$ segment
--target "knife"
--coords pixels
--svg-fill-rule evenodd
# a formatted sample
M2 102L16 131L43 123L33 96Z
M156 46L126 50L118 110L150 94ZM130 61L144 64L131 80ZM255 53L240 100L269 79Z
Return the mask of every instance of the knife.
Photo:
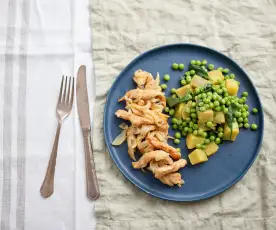
M87 88L86 75L86 67L83 65L79 67L77 78L77 86L76 90L77 100L77 105L80 122L81 127L83 134L85 154L86 174L87 194L88 198L92 200L96 200L100 195L98 182L96 174L95 166L94 161L92 144L91 137L91 126L90 121L89 104Z

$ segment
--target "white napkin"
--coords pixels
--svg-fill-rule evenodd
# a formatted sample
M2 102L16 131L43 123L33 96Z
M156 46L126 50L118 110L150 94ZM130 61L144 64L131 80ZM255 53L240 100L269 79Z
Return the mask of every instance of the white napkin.
M89 16L88 0L60 0L22 1L7 0L1 1L0 16L0 129L0 229L5 230L21 229L32 230L48 230L95 229L95 223L93 212L94 204L86 198L84 155L82 135L75 103L71 114L65 121L62 127L59 145L55 177L55 188L54 193L49 199L42 199L39 190L45 174L52 147L57 124L55 111L62 75L75 76L79 65L83 64L87 66L87 75L91 114L91 121L93 113L94 85L91 46L91 34Z

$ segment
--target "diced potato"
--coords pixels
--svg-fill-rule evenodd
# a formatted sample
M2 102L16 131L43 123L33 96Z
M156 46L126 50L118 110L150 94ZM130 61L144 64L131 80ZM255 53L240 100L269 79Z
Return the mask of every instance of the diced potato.
M186 144L188 149L192 149L196 147L196 144L203 144L205 139L205 138L197 136L193 134L189 133L186 139Z
M201 149L197 149L195 150L188 155L190 161L192 165L198 164L204 162L208 160L206 153L202 150Z
M223 112L216 112L215 111L214 116L213 122L216 123L220 124L225 123L225 116Z
M191 109L192 105L192 101L190 101L186 104L185 105L182 111L182 117L184 120L188 118L190 114L186 112L187 107L188 108Z
M203 78L197 75L194 75L194 76L191 82L191 86L194 88L202 87L207 84L211 82L207 80L206 80Z
M203 112L199 112L201 111L198 112L198 117L199 123L205 123L209 121L213 121L213 110L210 109Z
M225 123L224 128L224 135L223 139L226 140L235 141L236 138L239 133L239 129L238 124L239 123L235 122L233 124L232 136L231 134L231 130L229 126L228 127L227 123Z
M190 91L191 93L192 89L191 84L187 84L189 85L186 85L182 87L177 89L176 92L177 96L179 97L183 97Z
M227 79L226 82L226 87L227 91L230 96L236 96L238 92L239 88L237 81L233 79Z
M205 149L205 153L206 153L208 157L212 155L218 151L219 147L216 143L212 142L208 144L207 144Z
M219 80L222 80L220 81L224 80L224 77L221 71L219 70L212 70L214 71L210 71L209 70L208 75L213 85L214 84L218 84Z
M185 106L185 105L184 101L183 103L178 103L180 104L176 105L175 109L175 113L174 117L178 119L182 119L182 113Z

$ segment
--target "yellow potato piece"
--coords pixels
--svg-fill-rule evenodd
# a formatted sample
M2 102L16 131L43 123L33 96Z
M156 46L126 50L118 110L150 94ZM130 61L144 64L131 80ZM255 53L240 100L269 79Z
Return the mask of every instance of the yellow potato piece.
M185 105L182 111L182 117L184 120L188 118L190 115L190 114L186 112L187 107L188 108L191 109L192 105L192 101L190 101L186 104Z
M224 79L224 77L221 71L219 70L212 70L214 71L210 71L209 70L208 75L213 85L214 84L218 84L219 80L223 81Z
M213 110L209 109L210 110L207 110L203 112L198 112L198 119L199 123L205 123L209 121L213 121Z
M190 161L192 165L198 164L204 162L208 160L206 153L202 150L201 149L197 149L195 150L188 155Z
M227 79L226 82L226 87L227 91L230 96L236 96L238 92L239 88L237 81L233 79Z
M220 124L225 123L225 116L223 112L216 112L215 111L214 116L213 122L216 123Z
M192 89L191 84L187 84L189 85L186 85L182 87L177 89L176 92L177 96L179 97L183 97L190 91L191 93Z
M186 139L186 144L188 149L192 149L196 147L196 144L203 144L205 139L206 138L200 137L195 135L190 133L190 135L189 133Z
M185 105L184 101L183 103L178 103L180 104L176 105L175 109L175 113L174 117L178 119L182 119L182 113L185 106Z
M224 128L224 135L223 139L226 140L235 141L236 138L239 133L239 129L238 124L239 123L235 122L233 124L232 136L231 134L231 130L229 126L228 127L227 123L225 123Z
M207 84L211 82L207 80L206 80L203 78L197 75L194 75L194 76L191 82L191 86L194 88L202 87Z
M218 151L219 147L216 143L212 142L208 144L207 144L205 149L205 153L206 153L208 157L212 155Z

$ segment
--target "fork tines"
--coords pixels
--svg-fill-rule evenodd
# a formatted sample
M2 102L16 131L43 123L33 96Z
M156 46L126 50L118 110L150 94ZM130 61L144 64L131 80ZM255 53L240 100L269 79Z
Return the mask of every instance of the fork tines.
M62 79L60 90L59 99L58 98L58 103L62 103L71 104L73 103L74 95L74 77L63 76ZM65 79L65 85L64 82L64 77ZM68 84L68 80L69 78L69 82Z

